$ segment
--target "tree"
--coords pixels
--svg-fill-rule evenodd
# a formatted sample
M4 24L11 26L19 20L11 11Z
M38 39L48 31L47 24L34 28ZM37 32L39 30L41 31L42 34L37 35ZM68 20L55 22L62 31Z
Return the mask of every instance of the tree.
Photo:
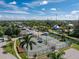
M9 26L5 31L5 35L11 36L14 35L18 35L20 33L20 29L19 29L15 26L11 25L13 26Z
M35 45L37 44L30 39L34 36L29 35L25 35L27 36L23 37L23 42L20 43L20 47L23 48L25 44L28 51L29 45L31 50L32 50L32 45L34 44Z
M23 42L20 43L20 48L24 48L24 45L26 45L27 53L28 56L28 47L29 49L29 46L31 51L33 49L33 45L32 47L33 43L35 45L37 44L30 39L34 36L29 35L25 35L27 36L23 37ZM34 58L36 58L35 56Z
M61 30L60 35L61 33L61 40L59 41L66 41L65 38L65 32L63 28L59 29Z
M79 38L79 29L74 29L74 31L70 36L76 37Z
M47 56L51 59L63 59L63 57L62 56L66 53L62 52L51 52L53 53L49 53Z
M12 36L13 32L12 31L12 27L11 29L10 27L6 29L5 34L5 35Z
M15 28L12 30L14 35L18 35L20 33L20 29L16 28Z
M69 35L75 37L79 38L79 19L74 25L74 30L72 34Z
M0 37L3 36L4 32L3 34L3 31L0 31Z
M0 37L3 36L4 32L4 30L2 26L0 26Z

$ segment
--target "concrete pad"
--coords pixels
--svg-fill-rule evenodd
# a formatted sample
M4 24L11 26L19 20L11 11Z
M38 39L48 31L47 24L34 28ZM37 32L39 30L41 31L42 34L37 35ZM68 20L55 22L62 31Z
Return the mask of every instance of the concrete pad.
M65 53L64 58L67 59L79 59L79 51L73 48L71 48L65 51Z

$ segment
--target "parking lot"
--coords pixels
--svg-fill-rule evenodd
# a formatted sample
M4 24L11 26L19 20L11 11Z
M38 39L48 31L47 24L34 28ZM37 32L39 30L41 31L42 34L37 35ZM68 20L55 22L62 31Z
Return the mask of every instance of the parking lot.
M56 49L56 50L62 48L66 47L68 45L64 42L61 42L58 40L54 38L49 36L50 35L43 35L42 36L43 32L37 32L34 30L27 30L29 31L25 30L27 33L33 33L31 34L38 37L33 37L32 39L35 43L36 41L36 45L33 45L33 49L31 51L29 47L28 53L29 57L31 57L36 54L39 55L51 52L53 50L52 47ZM47 45L46 43L47 41ZM25 49L26 49L26 48L25 47Z

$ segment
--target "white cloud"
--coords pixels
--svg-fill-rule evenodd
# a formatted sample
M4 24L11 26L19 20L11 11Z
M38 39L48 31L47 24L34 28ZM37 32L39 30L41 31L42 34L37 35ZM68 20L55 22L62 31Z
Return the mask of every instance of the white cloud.
M44 1L40 2L40 5L44 5L48 4L48 1Z
M27 6L32 8L38 6L44 5L48 4L48 1L44 0L45 1L38 1L40 0L29 3L23 3L24 5L28 5Z
M39 13L37 14L44 15L45 13L41 11L36 11Z
M40 3L38 2L33 2L31 3L22 3L25 5L31 8L33 8L35 6L39 6Z
M30 8L24 7L25 10L28 10Z
M17 10L19 8L17 6L5 3L4 1L0 1L0 5L2 5L2 7L14 10Z
M4 2L2 1L0 1L0 4L4 4Z
M46 8L42 8L43 12L45 9Z
M6 12L7 13L11 13L24 14L29 14L29 12L25 11L25 10L29 9L27 7L21 8L17 7L19 6L14 5L12 5L16 3L14 1L13 4L8 4L3 1L0 1L0 3L3 7L9 9L7 10L5 9L4 11L0 11L0 13L4 12L2 13Z
M34 1L30 3L23 3L24 5L28 5L27 6L32 8L37 6L46 5L49 3L53 3L65 1L66 0L36 0L38 1Z
M56 11L56 8L52 8L49 10Z
M37 15L44 15L45 13L46 12L35 10L32 11L32 12Z
M0 19L2 16L3 15L0 15Z
M15 5L16 3L16 1L11 2L8 4L12 4Z
M50 2L57 3L62 2L67 0L47 0Z
M14 10L16 11L6 10L8 11L0 11L1 12L13 13L22 14L30 14L28 12L22 11L18 11Z
M79 13L79 10L75 10L71 12L71 14L75 14Z

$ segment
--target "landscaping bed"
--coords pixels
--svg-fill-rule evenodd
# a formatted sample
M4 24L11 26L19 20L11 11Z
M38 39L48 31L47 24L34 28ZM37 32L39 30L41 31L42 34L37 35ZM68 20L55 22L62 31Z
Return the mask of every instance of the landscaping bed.
M23 53L19 53L19 54L22 58L23 59L28 59L26 52L21 52ZM19 46L20 42L18 39L16 42L16 46Z

